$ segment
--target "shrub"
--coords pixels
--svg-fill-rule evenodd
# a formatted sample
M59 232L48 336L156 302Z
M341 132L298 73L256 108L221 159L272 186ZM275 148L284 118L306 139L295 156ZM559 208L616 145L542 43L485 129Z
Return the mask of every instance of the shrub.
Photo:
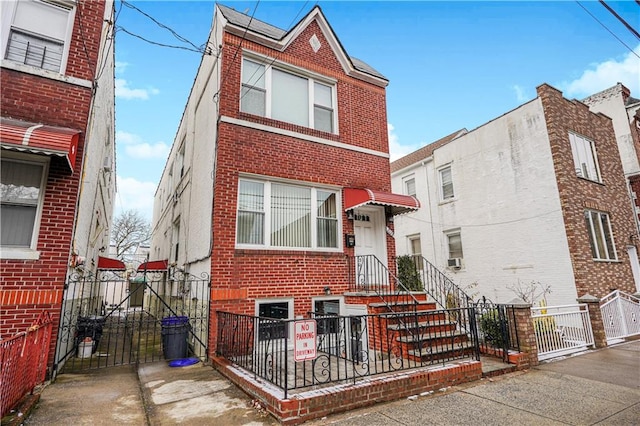
M498 312L496 309L492 309L481 316L479 321L480 329L484 337L485 342L495 347L503 347L507 341L507 336L504 335L501 325L500 317Z
M412 291L422 291L423 288L419 273L414 260L413 256L407 255L397 257L398 278L407 290Z

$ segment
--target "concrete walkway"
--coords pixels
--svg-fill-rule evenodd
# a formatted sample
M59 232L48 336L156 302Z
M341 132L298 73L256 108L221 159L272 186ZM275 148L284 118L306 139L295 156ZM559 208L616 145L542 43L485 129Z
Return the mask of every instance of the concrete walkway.
M409 399L375 406L305 423L311 425L375 426L380 425L474 425L491 424L548 425L640 425L640 339L608 348L546 363L526 372L518 372L442 390L431 395L417 395ZM109 368L84 374L63 374L43 390L39 404L24 425L171 425L272 426L278 423L252 402L249 397L210 367L199 364L187 367L169 368L166 362L140 365L138 372L132 367Z
M615 346L545 363L527 372L518 372L442 390L438 393L394 402L310 422L306 425L376 426L389 425L479 425L488 424L511 425L640 425L640 339Z

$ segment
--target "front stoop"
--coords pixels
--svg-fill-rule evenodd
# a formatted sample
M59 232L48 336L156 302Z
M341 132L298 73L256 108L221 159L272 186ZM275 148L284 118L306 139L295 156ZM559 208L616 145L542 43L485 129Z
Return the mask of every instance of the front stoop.
M405 370L395 373L363 378L356 383L350 382L304 390L291 390L286 400L282 390L229 363L225 358L214 357L211 362L219 372L237 385L253 398L258 399L266 409L284 425L296 425L306 421L375 404L430 392L477 380L482 377L482 363L474 360L466 360L412 370Z

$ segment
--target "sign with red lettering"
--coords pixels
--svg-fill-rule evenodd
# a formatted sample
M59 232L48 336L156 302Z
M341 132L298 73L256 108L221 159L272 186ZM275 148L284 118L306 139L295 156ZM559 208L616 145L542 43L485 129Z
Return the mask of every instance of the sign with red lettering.
M294 322L294 359L296 362L308 360L316 358L316 320L302 320Z

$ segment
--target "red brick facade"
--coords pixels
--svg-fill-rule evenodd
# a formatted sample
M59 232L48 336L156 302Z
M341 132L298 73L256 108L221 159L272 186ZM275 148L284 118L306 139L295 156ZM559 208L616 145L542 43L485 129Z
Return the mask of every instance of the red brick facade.
M564 99L561 92L547 85L538 86L538 94L542 102L550 141L556 177L576 283L578 297L588 294L601 298L617 288L630 294L636 291L626 247L630 242L630 236L635 234L635 226L613 127L610 118L603 115L590 112L588 106L580 102ZM618 261L598 261L593 259L585 217L585 210L593 210L607 213L610 218ZM576 175L568 133L573 132L595 141L598 163L603 183L595 182L581 178Z
M52 157L46 182L43 211L40 223L37 248L40 254L37 260L0 259L0 338L6 338L31 326L43 310L48 311L54 319L51 352L55 346L61 305L70 253L76 206L81 176L85 134L93 95L91 86L94 76L101 39L105 3L101 1L78 2L67 64L64 76L85 80L84 85L47 78L40 75L3 68L1 74L2 99L0 112L2 116L28 122L75 129L80 132L77 157L73 173L69 171L63 159ZM81 18L82 28L78 25Z
M369 154L224 122L218 125L217 165L214 188L212 275L212 319L217 309L254 315L256 298L294 297L295 315L303 315L310 311L312 297L324 295L324 288L329 286L333 294L340 294L348 290L348 256L353 254L353 249L345 248L340 252L288 251L235 249L236 216L239 173L245 173L337 187L366 187L386 191L391 190L389 162L385 156ZM282 53L247 40L242 41L242 49L262 54L336 80L338 126L339 134L333 134L240 112L239 95L242 58L240 54L233 60L241 39L225 32L221 65L224 75L220 97L220 115L265 125L360 148L388 153L385 88L347 75L318 24L313 20ZM343 233L353 233L353 223L347 220L342 206L337 206L342 215ZM215 352L217 331L213 320L210 331L210 354ZM395 251L393 239L387 235L388 259L394 258ZM315 34L322 47L315 54L308 41Z

